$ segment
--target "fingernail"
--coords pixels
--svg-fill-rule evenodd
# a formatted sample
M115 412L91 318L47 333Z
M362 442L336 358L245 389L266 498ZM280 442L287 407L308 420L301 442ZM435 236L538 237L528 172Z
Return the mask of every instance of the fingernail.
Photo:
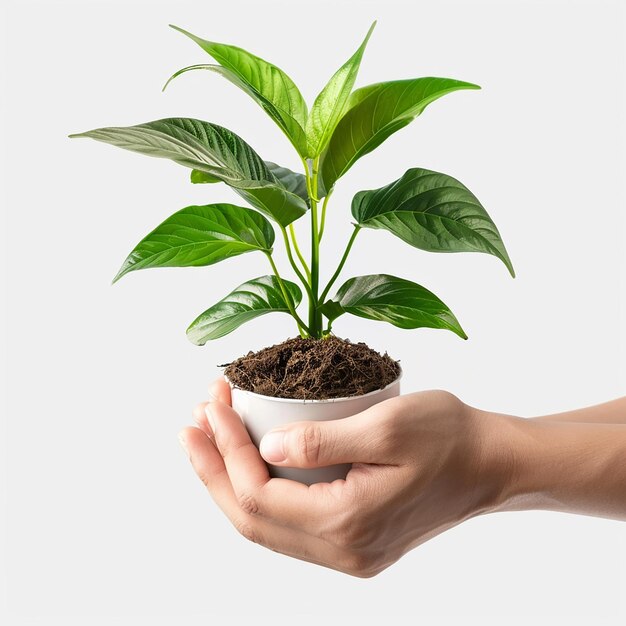
M263 437L260 444L260 451L265 460L274 463L285 461L286 457L283 447L285 431L272 431Z
M206 405L205 410L209 424L210 425L213 432L214 436L216 435L216 430L215 419L212 413L211 407L211 403L210 403Z
M178 437L180 444L186 455L189 459L189 453L186 442L183 436L181 435L178 436Z

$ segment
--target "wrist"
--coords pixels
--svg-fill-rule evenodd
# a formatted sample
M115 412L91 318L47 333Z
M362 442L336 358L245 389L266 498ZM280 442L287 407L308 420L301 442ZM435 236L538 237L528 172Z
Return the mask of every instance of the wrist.
M500 416L497 436L503 489L490 511L548 510L577 513L622 519L626 518L626 502L624 498L626 482L626 468L623 461L626 448L626 426L622 424L588 423L539 420Z
M502 511L547 510L587 514L626 520L626 465L623 460L626 449L626 423L588 423L529 419L471 409L475 426L473 466L479 487L474 514Z
M521 499L525 498L523 477L527 468L524 427L526 420L515 416L479 410L471 408L476 435L475 456L480 483L484 486L484 496L477 506L476 514L481 514L514 509Z

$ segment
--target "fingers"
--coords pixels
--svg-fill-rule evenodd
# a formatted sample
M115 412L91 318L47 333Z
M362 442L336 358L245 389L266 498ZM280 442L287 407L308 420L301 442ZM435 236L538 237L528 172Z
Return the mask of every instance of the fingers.
M343 419L316 422L312 421L288 424L266 434L260 444L260 453L266 461L275 465L305 468L310 468L345 463L372 463L385 464L390 463L393 457L393 434L385 409L381 404L361 413Z
M230 406L231 401L230 386L224 379L216 379L209 384L208 391L210 399L219 401ZM197 425L209 438L214 439L213 432L207 420L206 407L209 402L200 402L192 411L192 415L194 420Z
M301 531L283 527L242 510L231 483L221 454L203 432L196 428L185 428L179 435L179 440L187 452L194 469L216 503L227 516L239 533L247 539L271 549L296 558L358 575L353 569L354 557L350 552L332 545L317 537L310 536Z
M207 404L205 408L207 417L215 438L233 485L244 480L253 487L260 487L270 479L267 468L256 447L253 443L238 414L229 406L221 402L215 401Z
M231 392L229 384L222 378L215 380L211 382L208 389L210 398L224 403L230 405L231 403Z
M186 452L193 467L196 473L206 487L210 489L219 487L224 481L228 481L228 476L226 472L222 458L214 443L198 428L189 427L182 430L178 435L180 443Z
M214 436L211 428L208 422L206 412L206 406L209 402L202 402L196 405L192 411L193 418L199 429L203 431L209 438L213 440Z
M206 407L208 418L215 436L216 444L221 454L240 508L249 514L270 519L280 525L299 529L316 534L319 530L320 524L324 525L335 512L333 507L339 501L336 497L336 485L322 484L309 486L293 481L275 478L270 478L267 467L258 450L252 441L239 416L231 407L219 402L211 402Z

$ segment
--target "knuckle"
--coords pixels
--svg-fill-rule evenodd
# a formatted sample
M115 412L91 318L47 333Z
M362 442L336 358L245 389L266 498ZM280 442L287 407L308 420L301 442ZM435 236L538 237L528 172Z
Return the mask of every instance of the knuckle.
M382 402L380 409L370 423L369 434L369 442L380 458L385 459L386 463L396 463L406 450L410 439L411 430L416 420L412 417L416 412L409 406L404 407L404 397L388 399Z
M250 521L244 518L241 518L234 521L234 525L238 533L250 542L260 544L261 540L258 531Z
M375 539L375 534L371 529L359 524L353 524L342 529L337 536L337 540L340 547L352 551L357 551L366 549L372 545Z
M324 534L326 540L331 542L339 548L342 549L349 549L353 539L354 531L354 527L356 520L352 514L346 511L346 514L341 516Z
M314 465L318 463L320 459L320 453L322 445L322 431L318 424L312 423L307 425L298 433L296 442L298 456L306 462Z
M238 502L239 506L243 512L249 515L255 516L259 514L260 509L258 500L257 496L249 492L243 492L238 495Z
M206 417L205 411L205 407L206 403L199 403L194 407L192 411L192 415L197 424L198 423L202 422Z
M210 481L209 476L206 472L200 471L197 474L199 478L207 490L210 490Z
M345 528L338 532L335 538L335 542L340 548L350 550L352 549L354 542L354 531L350 528Z
M345 572L353 576L361 578L370 578L378 574L385 567L382 567L376 558L367 552L351 552L345 560L344 567Z
M461 400L455 395L447 390L443 390L439 389L440 390L435 390L435 397L439 400L446 403L451 404L461 404Z
M358 510L350 509L342 513L335 515L333 521L327 524L320 532L320 537L324 540L342 550L350 552L371 546L375 539L375 535L373 531L365 525Z
M384 446L385 449L394 449L398 441L399 430L397 422L392 416L387 416L381 420L377 425L376 431L379 440L377 444Z

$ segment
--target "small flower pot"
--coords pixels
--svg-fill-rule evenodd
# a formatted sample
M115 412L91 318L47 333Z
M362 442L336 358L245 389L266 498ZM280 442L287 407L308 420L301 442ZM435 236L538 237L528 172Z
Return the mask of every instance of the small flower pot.
M254 443L258 447L263 436L269 431L292 422L307 421L323 421L339 419L358 413L379 402L399 395L401 374L397 379L382 389L359 396L322 400L306 400L279 398L261 395L235 387L231 384L232 407L241 417ZM311 469L280 467L268 465L271 476L295 480L307 484L344 479L351 465L343 464Z

